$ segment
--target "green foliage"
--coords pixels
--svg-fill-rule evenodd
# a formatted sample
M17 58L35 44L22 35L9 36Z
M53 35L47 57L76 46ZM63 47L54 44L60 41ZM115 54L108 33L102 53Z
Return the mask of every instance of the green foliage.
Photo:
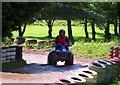
M38 43L38 49L47 49L45 50L49 51L54 48L52 47L54 46L50 45L47 41L43 43Z
M11 32L15 30L18 30L18 26L21 26L27 22L28 24L34 22L33 17L38 16L36 15L40 14L41 10L44 8L45 8L46 5L48 5L48 3L44 3L44 5L41 1L41 3L37 3L33 2L35 3L27 2L22 3L24 2L3 2L2 5L2 22L3 26L2 24L3 28L2 33L3 33L2 37L9 37L9 39L12 35Z
M67 21L63 20L55 20L54 25L55 26L67 26Z
M2 42L2 46L9 46L14 43L12 41L10 38L6 37L4 37L3 40L5 42Z
M110 85L120 85L120 74L116 79L112 80Z
M86 57L93 58L97 58L106 59L108 56L108 54L110 46L114 46L118 45L118 44L117 40L109 42L104 42L102 39L99 43L99 41L91 41L83 39L85 40L76 42L75 43L70 49L72 50L73 54L75 54L75 56Z
M36 49L37 48L37 44L27 44L26 43L25 48L32 49Z
M102 28L100 27L102 26L103 29L103 24L100 23L104 23L105 20L99 17L103 17L103 15L109 17L111 19L115 18L116 19L117 19L119 11L119 3L115 2L104 3L92 2L80 3L82 2L76 3L70 3L72 2L67 3L63 3L59 2L55 3L41 3L43 2L38 3L34 2L35 3L27 2L23 2L25 3L19 2L20 3L16 2L4 2L2 6L2 10L3 14L2 18L3 30L3 36L1 37L10 37L12 36L11 32L15 30L18 30L18 26L23 26L26 22L29 23L33 23L35 20L36 17L38 20L45 19L53 19L57 17L58 18L66 19L71 17L71 18L75 17L73 18L78 17L75 19L79 20L77 18L81 16L82 20L86 17L90 19L91 20L95 19L96 24L101 25L98 27ZM58 23L61 25L66 25L66 23ZM86 15L90 14L89 17ZM81 11L81 13L79 12L77 11ZM113 19L112 22L114 21ZM43 25L42 23L41 25ZM64 8L65 7L67 8ZM83 9L85 10L82 10ZM70 11L71 10L73 11ZM91 11L93 12L90 12Z
M13 17L10 17L13 12L13 10L10 4L11 3L2 3L2 29L3 27L2 32L2 37L11 37L12 35L11 31L12 33L12 29L11 29L13 24L15 23L10 19Z
M47 24L45 20L40 20L38 21L38 20L33 23L31 24L35 25L46 26Z
M53 49L53 45L51 45L47 42L45 42L43 43L31 44L27 44L23 47L30 49L39 49L49 51Z

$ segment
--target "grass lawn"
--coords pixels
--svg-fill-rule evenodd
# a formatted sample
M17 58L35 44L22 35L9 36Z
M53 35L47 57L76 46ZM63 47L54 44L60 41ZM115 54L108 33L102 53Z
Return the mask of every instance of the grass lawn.
M45 37L48 36L48 27L47 26L33 25L27 25L27 28L25 33L24 36L26 39L34 39L38 40L45 39L49 39ZM72 26L73 35L75 39L76 40L80 38L81 37L85 37L84 28L84 26L82 25L80 26ZM66 35L68 35L67 28L67 26L53 26L53 30L52 31L53 37L56 37L58 34L60 29L62 28L66 30ZM101 29L96 28L96 33L97 31L96 38L103 38L104 36L104 30L99 30ZM89 25L88 30L90 38L92 37L91 27ZM15 35L12 37L16 37L18 34L19 33L15 31L14 33L13 31L13 35ZM110 30L113 35L113 29Z
M2 70L10 69L20 67L27 65L25 64L27 63L23 60L16 60L18 61L7 62L2 64Z

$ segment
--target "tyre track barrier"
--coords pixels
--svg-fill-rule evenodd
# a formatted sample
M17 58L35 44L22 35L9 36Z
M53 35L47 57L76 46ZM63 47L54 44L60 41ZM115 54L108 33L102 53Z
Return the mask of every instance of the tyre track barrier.
M64 85L89 85L87 84L92 85L94 85L96 82L96 80L92 75L82 72L78 74L74 74L63 79L59 79L59 81L55 83L59 83L57 84L62 83Z
M112 68L111 73L111 79L116 79L114 78L118 77L118 66L116 62L108 60L102 60L110 63L111 63L111 70Z
M69 76L63 79L61 79L57 82L58 84L67 85L73 85L71 84L76 85L92 85L101 84L99 85L104 84L109 84L111 79L115 78L113 79L117 78L118 74L116 73L118 68L118 67L117 63L109 60L98 60L93 62L92 62L87 66L89 67L83 68L82 68L78 70L73 74L72 74Z
M76 84L80 85L84 85L86 83L86 79L82 77L81 77L78 75L71 75L65 78L59 79L60 80L55 83L58 84L62 83L64 85L75 85L73 84L78 85Z
M98 83L97 82L98 73L96 71L92 70L91 70L88 68L82 68L84 69L80 69L79 72L86 73L93 76L94 80L93 84L94 83Z
M105 76L106 70L106 66L98 63L97 62L93 62L88 65L88 66L90 70L93 70L97 72L98 73L97 82L98 83L103 83Z
M11 46L7 47L2 47L2 51L1 58L2 63L11 62L12 61L21 60L22 58L22 46Z
M91 75L87 73L83 72L81 72L78 74L81 78L82 77L86 79L86 83L90 83L92 85L92 83L96 83L96 82L95 78Z
M104 78L103 83L109 83L111 78L113 68L112 70L111 66L112 64L103 60L98 60L94 62L98 63L102 65L105 65L106 66L106 70Z

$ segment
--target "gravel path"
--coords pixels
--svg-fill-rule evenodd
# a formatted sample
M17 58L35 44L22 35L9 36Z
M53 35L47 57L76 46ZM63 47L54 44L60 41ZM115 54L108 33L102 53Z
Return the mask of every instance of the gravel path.
M74 75L74 73L79 71L80 69L88 67L87 66L87 64L97 59L84 58L76 57L75 57L74 61L74 65L70 66L64 66L64 62L57 62L58 66L53 66L47 65L47 58L48 52L45 51L31 50L24 49L23 52L23 58L27 63L27 65L23 67L19 68L11 69L7 72L1 72L0 74L2 74L2 83L54 83L58 81L60 80L58 79L65 78L70 75Z

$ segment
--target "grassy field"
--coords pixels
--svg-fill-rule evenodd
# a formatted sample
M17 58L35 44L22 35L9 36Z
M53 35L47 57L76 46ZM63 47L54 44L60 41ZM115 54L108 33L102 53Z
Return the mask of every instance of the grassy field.
M93 41L92 39L87 39L85 38L84 27L85 26L81 25L79 26L72 26L73 36L75 40L75 44L71 47L70 48L74 55L80 57L78 56L83 57L96 58L100 58L104 59L108 57L109 47L114 45L114 46L119 44L116 36L113 35L114 31L112 30L114 30L112 24L111 26L110 33L112 34L112 38L111 42L104 42L104 30L99 30L101 29L96 28L96 35L97 41ZM34 39L39 41L40 40L47 40L51 39L47 37L48 35L48 27L46 25L40 26L42 25L35 25L31 24L33 25L27 25L27 27L26 31L24 35L24 38L29 39ZM52 35L53 33L53 38L55 38L58 34L60 29L62 28L66 30L66 35L68 35L67 28L67 26L59 26L55 25L54 27L53 25L53 30ZM91 27L91 26L88 27L89 37L92 38ZM16 32L13 32L14 37L16 37L18 34L18 32L14 31ZM44 49L46 49L46 50L50 47L48 47ZM53 49L54 48L50 48L49 50ZM59 24L58 21L57 23Z
M26 39L35 39L39 40L44 39L49 39L45 37L48 36L48 27L47 26L33 25L28 25L25 33L24 36ZM73 35L75 39L75 40L81 37L85 37L84 28L84 26L82 25L80 26L72 26ZM53 26L53 32L52 30L53 36L54 37L56 37L58 34L60 29L62 28L66 30L66 35L68 35L67 28L67 26ZM101 29L96 28L96 33L97 31L96 37L99 38L103 38L104 36L104 30L99 30ZM88 30L90 39L92 36L91 28L89 25ZM13 31L14 36L12 37L16 37L18 34L19 33L15 31L14 33ZM113 29L111 28L110 32L113 34Z

